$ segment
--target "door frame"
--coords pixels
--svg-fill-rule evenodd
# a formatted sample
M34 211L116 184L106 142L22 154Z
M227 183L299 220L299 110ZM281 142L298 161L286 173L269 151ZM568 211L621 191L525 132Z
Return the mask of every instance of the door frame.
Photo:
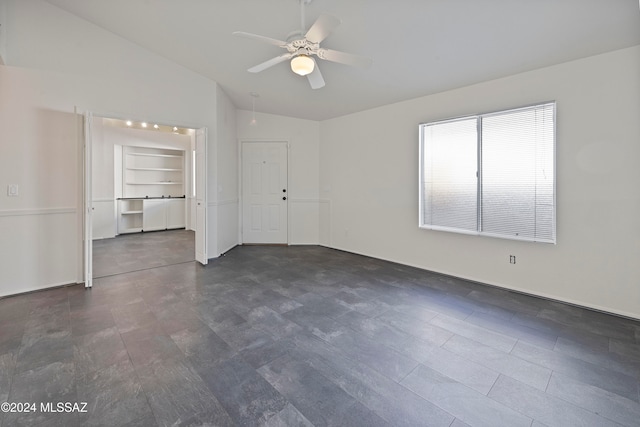
M111 113L99 113L89 110L82 110L75 106L74 110L76 114L82 117L83 123L82 135L79 142L83 148L82 152L84 157L81 163L82 195L82 214L80 218L82 225L82 232L80 236L80 247L82 248L79 263L82 267L81 277L78 282L85 284L85 288L91 288L93 284L93 249L92 229L93 223L92 184L93 174L92 165L93 157L92 148L93 140L92 129L93 119L97 117L121 120L148 121L155 122L151 117L140 120L133 116ZM186 125L179 122L172 122L172 125L196 131L204 129L204 151L203 156L204 160L202 170L196 169L196 177L201 176L206 187L208 174L208 162L207 155L208 143L206 126L194 125ZM195 230L204 240L204 249L203 260L195 260L206 266L208 260L208 237L207 233L208 211L208 195L205 188L203 205L204 225L203 230ZM157 123L165 123L165 120L158 120Z
M287 176L286 182L287 192L287 204L286 208L287 216L287 220L286 231L287 229L286 246L290 245L291 228L290 213L291 200L290 171L291 158L290 153L290 148L291 148L289 140L285 138L279 139L270 139L255 138L251 139L243 139L239 140L238 149L238 183L239 181L238 192L239 196L238 201L238 241L240 245L244 244L243 239L243 229L244 225L243 218L243 158L242 154L244 144L259 143L275 143L284 144L286 148L287 160L286 174Z
M195 175L196 183L195 205L196 211L196 230L194 254L196 261L203 265L208 265L208 187L207 183L208 155L208 129L205 127L195 128L194 142L195 154L196 160L192 166L196 171ZM201 132L203 139L201 152L199 152L198 136ZM198 241L202 242L202 252L198 252L199 247ZM203 166L202 168L198 168L199 160L201 157ZM202 219L198 220L199 216L199 212ZM197 185L198 181L203 185ZM201 197L197 198L200 193Z
M83 184L84 182L83 194L84 198L83 203L83 258L83 277L85 288L91 288L93 284L93 247L92 243L93 239L93 205L92 188L93 178L92 159L93 161L92 152L93 137L92 128L93 115L90 111L83 115L83 149L84 156L83 169Z

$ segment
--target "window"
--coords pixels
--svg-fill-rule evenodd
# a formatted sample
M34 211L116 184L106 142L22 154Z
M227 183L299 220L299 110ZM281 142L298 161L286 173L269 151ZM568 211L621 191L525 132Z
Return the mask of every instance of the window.
M555 102L493 113L459 118L420 125L420 215L419 224L422 228L540 242L555 243Z

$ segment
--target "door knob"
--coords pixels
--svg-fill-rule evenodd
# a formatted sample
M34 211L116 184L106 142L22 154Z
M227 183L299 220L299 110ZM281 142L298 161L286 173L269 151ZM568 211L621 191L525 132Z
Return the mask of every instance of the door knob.
M284 192L282 193L286 193L286 189L281 190Z
M282 200L287 200L287 198L285 197L283 197Z

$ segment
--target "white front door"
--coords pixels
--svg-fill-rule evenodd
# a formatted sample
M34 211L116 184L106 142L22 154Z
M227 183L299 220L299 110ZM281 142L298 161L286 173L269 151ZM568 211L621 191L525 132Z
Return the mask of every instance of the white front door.
M243 142L242 148L242 243L275 244L288 244L288 203L287 166L288 149L286 142Z

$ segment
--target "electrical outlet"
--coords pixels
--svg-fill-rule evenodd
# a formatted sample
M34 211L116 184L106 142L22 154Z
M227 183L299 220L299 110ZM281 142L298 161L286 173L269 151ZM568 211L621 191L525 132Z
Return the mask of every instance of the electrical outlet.
M514 255L510 255L510 264L516 264L516 256Z

